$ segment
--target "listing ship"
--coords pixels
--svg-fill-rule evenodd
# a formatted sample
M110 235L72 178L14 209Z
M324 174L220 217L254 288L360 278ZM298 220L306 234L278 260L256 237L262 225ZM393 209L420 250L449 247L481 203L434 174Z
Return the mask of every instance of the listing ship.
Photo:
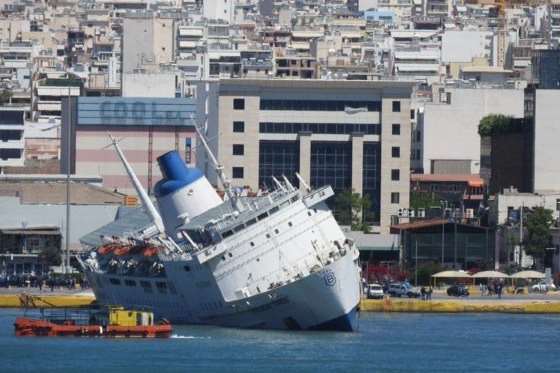
M149 307L157 318L164 318L176 324L207 324L231 327L269 329L354 331L357 326L357 315L360 298L360 273L357 247L346 237L324 201L334 194L330 186L312 191L298 174L302 189L297 189L284 177L282 181L273 178L276 189L258 196L244 196L233 189L203 137L199 134L226 191L223 200L200 170L186 166L176 151L168 152L157 159L163 178L156 184L155 193L158 209L152 203L114 139L112 143L153 223L151 227L132 234L128 232L119 237L102 237L104 244L89 251L79 259L99 303L109 305L119 304L126 308Z

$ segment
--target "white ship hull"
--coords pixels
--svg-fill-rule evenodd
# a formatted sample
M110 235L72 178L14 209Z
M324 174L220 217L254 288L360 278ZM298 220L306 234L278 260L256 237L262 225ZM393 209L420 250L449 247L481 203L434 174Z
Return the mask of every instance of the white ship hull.
M131 308L146 306L151 308L157 317L165 318L175 323L207 324L249 328L355 330L356 313L360 299L360 285L357 248L345 236L324 201L334 194L330 186L302 193L286 181L284 185L277 181L279 189L260 197L240 198L229 190L230 200L222 202L199 170L186 168L177 152L169 152L158 158L164 177L156 186L155 190L162 219L144 191L116 143L114 145L133 181L157 231L155 235L137 231L136 238L127 237L120 231L105 245L91 251L81 262L99 303L121 305Z
M360 297L359 274L352 255L348 254L320 271L276 289L247 298L239 302L224 302L220 305L209 306L196 301L200 294L184 293L176 288L176 294L159 292L155 286L152 294L146 294L141 287L132 288L120 285L112 285L103 277L118 278L112 275L87 273L98 301L102 304L117 304L129 307L147 306L151 308L157 317L162 317L179 324L205 324L232 327L270 329L317 330L354 331L357 327L357 313ZM96 286L99 282L104 284L102 290ZM158 282L158 280L145 278L144 281ZM176 262L172 264L180 266L185 263ZM93 275L97 280L92 279Z

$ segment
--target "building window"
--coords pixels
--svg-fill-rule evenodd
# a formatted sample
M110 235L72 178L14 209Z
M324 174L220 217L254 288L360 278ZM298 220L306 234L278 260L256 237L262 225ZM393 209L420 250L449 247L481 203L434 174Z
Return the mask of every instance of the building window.
M400 135L401 128L400 124L392 124L392 135Z
M391 180L394 181L399 181L400 179L400 170L398 169L392 169L391 172Z
M400 112L401 110L401 105L400 101L393 101L392 104L392 112Z
M400 147L392 147L392 157L395 158L400 158Z
M244 155L244 145L242 144L234 144L233 147L233 155Z
M282 122L261 122L259 125L259 133L293 133L308 132L322 134L351 134L356 132L360 132L366 134L380 134L380 124L370 123L366 124L362 123L300 123L296 122L292 123Z
M326 142L312 141L311 146L310 183L312 188L318 188L329 184L336 193L351 190L352 184L352 142ZM333 199L327 202L333 211L335 218L339 221L347 219L350 207L346 210L340 211L334 204Z
M410 112L410 119L415 119L415 110L411 109Z
M560 211L560 199L556 199L556 211Z
M242 167L233 167L232 170L232 177L235 179L240 179L244 178L244 168Z
M245 100L243 99L234 99L233 102L233 109L236 110L244 110L245 108Z
M290 100L264 99L260 101L260 110L275 110L298 111L352 111L352 109L364 109L369 112L379 112L381 109L381 103L378 101L356 101L328 100Z
M242 133L244 132L244 124L246 124L242 121L234 121L233 124L233 132Z
M392 192L391 195L391 203L394 204L399 204L400 197L400 193L396 192Z
M370 201L370 208L364 211L363 214L364 221L369 224L374 224L379 222L380 202L380 172L381 166L380 147L380 143L368 143L363 144L363 154L362 165L363 169L362 176L362 192L363 198Z
M272 176L279 177L286 176L294 186L299 186L299 181L295 175L296 172L299 172L299 142L295 141L260 141L259 146L259 187L273 186Z
M421 142L421 132L422 131L418 130L416 132L416 142Z

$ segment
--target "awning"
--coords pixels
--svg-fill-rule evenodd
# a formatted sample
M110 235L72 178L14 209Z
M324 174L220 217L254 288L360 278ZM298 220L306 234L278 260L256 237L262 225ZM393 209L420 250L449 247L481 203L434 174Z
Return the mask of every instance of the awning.
M469 180L468 183L469 186L472 187L483 187L484 185L484 184L483 180Z
M483 271L477 273L472 276L474 278L507 278L510 277L506 274L496 271Z
M448 270L450 271L445 271L434 274L430 277L437 278L469 278L471 277L467 272L463 271L456 271Z
M528 271L521 271L514 274L509 277L513 278L532 279L542 279L546 277L547 276L543 273L536 271L530 270L526 270Z

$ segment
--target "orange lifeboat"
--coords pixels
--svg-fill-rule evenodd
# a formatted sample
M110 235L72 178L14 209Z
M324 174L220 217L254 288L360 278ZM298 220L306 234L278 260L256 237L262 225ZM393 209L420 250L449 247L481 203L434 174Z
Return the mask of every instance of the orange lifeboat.
M120 256L126 255L130 252L131 248L131 246L124 245L116 248L113 252L115 255Z
M118 245L112 244L107 244L102 246L97 250L98 254L102 255L106 255L112 252L117 246Z
M158 248L156 247L151 246L146 248L145 248L143 252L143 255L147 257L151 257L157 255L158 251Z

